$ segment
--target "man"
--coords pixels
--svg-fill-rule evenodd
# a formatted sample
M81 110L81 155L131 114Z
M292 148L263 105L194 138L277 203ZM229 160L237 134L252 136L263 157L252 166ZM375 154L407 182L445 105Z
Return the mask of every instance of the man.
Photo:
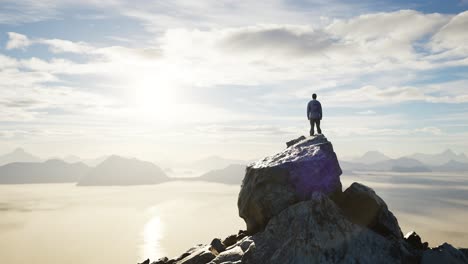
M314 93L312 96L313 100L312 100L308 103L307 110L307 116L310 122L311 127L310 132L310 136L314 136L314 124L316 125L318 134L321 134L320 121L322 118L322 108L320 103L317 99L316 101L317 95Z

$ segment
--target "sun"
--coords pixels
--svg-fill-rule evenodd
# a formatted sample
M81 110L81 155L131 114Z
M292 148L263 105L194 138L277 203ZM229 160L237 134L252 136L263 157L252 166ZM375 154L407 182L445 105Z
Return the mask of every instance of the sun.
M166 72L162 72L158 73L139 74L138 78L134 79L132 87L133 93L132 105L140 115L149 120L154 119L159 120L163 119L170 120L174 118L177 114L176 102L177 90L178 90L177 83L172 76Z

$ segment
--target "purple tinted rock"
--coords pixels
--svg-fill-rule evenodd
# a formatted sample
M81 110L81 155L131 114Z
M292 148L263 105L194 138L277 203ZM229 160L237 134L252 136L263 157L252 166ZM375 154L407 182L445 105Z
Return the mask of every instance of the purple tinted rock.
M322 134L314 137L309 137L274 155L265 158L248 166L246 172L238 199L239 215L247 222L247 232L251 234L262 230L271 218L289 206L303 200L307 200L314 193L319 193L330 195L336 192L341 192L340 176L342 172L332 145Z

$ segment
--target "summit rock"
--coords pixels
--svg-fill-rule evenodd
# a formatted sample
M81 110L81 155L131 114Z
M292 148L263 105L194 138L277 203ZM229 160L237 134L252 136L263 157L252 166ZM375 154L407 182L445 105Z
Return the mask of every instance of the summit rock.
M289 206L298 202L309 198L312 193L322 193L328 195L341 194L341 184L339 176L342 172L332 145L322 134L300 140L279 153L264 158L248 166L246 172L238 199L239 215L246 221L248 233L254 233L262 230L270 219Z

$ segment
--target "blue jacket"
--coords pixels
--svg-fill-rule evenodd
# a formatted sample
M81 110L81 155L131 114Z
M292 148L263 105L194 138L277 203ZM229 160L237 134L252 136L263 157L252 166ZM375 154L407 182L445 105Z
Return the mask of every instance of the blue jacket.
M314 99L310 101L307 106L307 115L308 119L317 119L321 120L322 118L322 108L320 102L317 100Z

